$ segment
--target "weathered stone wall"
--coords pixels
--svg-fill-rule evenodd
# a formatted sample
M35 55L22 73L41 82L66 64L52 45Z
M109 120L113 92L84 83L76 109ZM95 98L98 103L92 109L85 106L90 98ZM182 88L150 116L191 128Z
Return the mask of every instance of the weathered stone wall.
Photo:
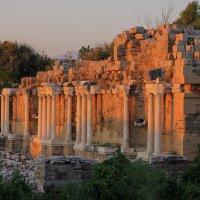
M93 160L88 160L77 157L52 157L49 159L42 159L36 170L35 175L36 173L36 180L38 191L42 192L46 192L50 191L55 187L60 185L67 181L80 182L87 180L88 180L91 174L91 167L97 162Z

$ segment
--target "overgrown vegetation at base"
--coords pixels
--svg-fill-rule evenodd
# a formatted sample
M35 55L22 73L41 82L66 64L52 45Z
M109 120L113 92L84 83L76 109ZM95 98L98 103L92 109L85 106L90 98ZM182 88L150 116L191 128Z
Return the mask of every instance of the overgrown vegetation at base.
M197 154L195 165L181 175L178 179L175 177L166 177L162 171L153 168L145 162L139 161L132 162L125 157L119 150L112 158L94 166L91 179L86 183L67 182L63 185L55 189L50 194L40 194L32 192L23 178L19 176L19 173L14 173L13 177L9 182L5 182L1 177L0 182L0 200L56 200L114 200L180 200L200 200L200 146Z

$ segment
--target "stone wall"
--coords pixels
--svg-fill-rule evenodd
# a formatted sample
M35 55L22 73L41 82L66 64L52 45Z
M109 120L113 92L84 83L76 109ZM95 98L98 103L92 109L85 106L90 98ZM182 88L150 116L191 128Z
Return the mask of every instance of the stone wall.
M89 179L91 174L91 167L97 162L93 160L88 160L77 157L52 157L48 159L41 159L40 163L38 165L36 172L35 171L36 176L36 180L38 191L42 192L46 192L51 191L51 189L62 184L67 181L80 182L84 181Z

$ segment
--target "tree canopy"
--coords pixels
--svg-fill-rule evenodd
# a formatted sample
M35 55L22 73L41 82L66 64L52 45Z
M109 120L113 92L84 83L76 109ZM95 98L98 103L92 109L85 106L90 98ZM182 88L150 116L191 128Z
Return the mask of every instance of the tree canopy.
M179 18L174 21L173 23L175 24L186 25L190 25L196 29L200 29L200 5L198 1L194 1L190 2L187 6L180 14Z
M104 60L111 56L113 56L113 52L114 44L113 42L110 43L98 44L93 48L90 47L90 45L86 46L82 46L79 51L78 54L79 59L83 60L87 60L94 61Z
M0 42L0 71L1 69L0 78L0 82L1 86L4 85L8 85L12 83L18 83L22 77L27 76L35 76L37 72L37 71L46 69L46 67L51 65L52 61L49 57L35 50L27 44L18 44L17 42L5 41L4 42Z

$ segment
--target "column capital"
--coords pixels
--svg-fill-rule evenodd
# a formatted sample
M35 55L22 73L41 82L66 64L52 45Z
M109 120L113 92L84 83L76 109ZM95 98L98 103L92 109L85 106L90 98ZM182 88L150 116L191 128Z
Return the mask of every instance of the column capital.
M74 87L64 87L64 94L69 96L73 96L74 92Z
M163 95L164 93L164 85L162 84L157 83L155 84L146 84L145 87L145 93L149 94L147 93L153 93L155 95Z
M115 90L118 90L120 92L121 91L123 95L127 97L128 95L129 97L130 85L119 85L117 89Z
M8 95L9 96L15 93L16 89L12 88L4 88L2 91L2 95L7 96Z
M101 93L101 90L99 85L94 85L90 86L90 93L94 95L97 94Z
M24 91L23 89L23 95L29 96L30 94L30 90L29 89L25 89Z

